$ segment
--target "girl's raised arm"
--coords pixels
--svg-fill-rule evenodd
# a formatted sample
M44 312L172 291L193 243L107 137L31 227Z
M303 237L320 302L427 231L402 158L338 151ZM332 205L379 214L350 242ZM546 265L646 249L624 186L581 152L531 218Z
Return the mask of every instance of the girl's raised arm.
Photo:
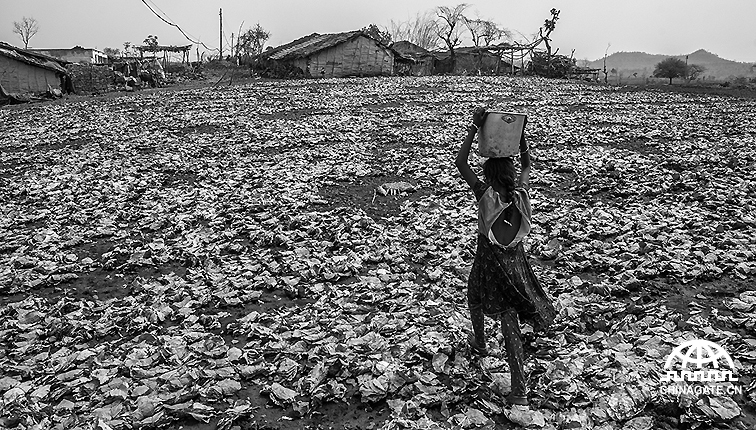
M476 183L478 179L477 175L473 172L468 163L468 158L472 142L477 130L477 129L474 125L470 125L467 130L467 135L458 152L455 162L457 168L469 186L471 187Z
M467 129L467 136L459 150L455 161L455 165L467 183L471 188L478 180L477 175L473 172L468 163L469 152L475 135L480 127L484 124L486 115L484 107L477 107L473 114L473 123Z
M520 150L521 172L518 184L518 187L529 188L529 180L531 160L530 159L529 147L526 140L525 135L524 129L527 124L527 117L523 126L523 131L520 142Z

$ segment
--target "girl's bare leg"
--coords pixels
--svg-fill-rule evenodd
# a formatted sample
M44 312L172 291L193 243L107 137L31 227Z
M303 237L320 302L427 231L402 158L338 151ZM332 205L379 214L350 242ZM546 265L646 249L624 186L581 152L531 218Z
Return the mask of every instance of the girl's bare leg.
M481 308L477 308L475 309L471 308L470 309L471 320L474 332L475 341L480 348L485 349L486 345L485 335L484 328L484 314Z
M519 323L519 319L515 310L511 309L502 315L501 320L502 333L505 340L505 346L507 353L507 358L511 374L511 383L512 391L510 397L513 402L519 404L527 403L527 394L524 370L524 356Z

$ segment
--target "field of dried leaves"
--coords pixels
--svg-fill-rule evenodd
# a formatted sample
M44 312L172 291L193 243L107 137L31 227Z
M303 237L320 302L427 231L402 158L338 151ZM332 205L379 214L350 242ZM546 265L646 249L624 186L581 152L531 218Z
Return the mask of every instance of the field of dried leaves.
M532 78L429 77L267 82L54 102L0 111L0 426L19 429L234 428L534 428L553 429L750 428L756 396L756 257L756 100L713 95L630 90ZM533 160L534 229L527 246L536 272L561 312L552 332L540 337L527 332L526 360L532 403L530 411L506 407L509 374L490 319L492 356L472 357L465 341L468 323L464 290L475 238L475 202L452 163L473 108L480 105L527 112ZM660 391L665 356L680 342L697 337L717 342L733 356L742 394L671 396ZM416 186L412 194L382 196L373 190L382 183L400 180Z

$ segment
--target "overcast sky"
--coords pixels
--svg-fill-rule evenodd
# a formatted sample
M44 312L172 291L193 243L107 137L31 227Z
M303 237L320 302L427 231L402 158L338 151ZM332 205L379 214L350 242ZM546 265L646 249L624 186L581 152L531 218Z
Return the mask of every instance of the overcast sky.
M538 30L553 6L562 11L552 38L554 47L560 48L559 53L567 55L574 49L576 58L594 60L602 57L607 49L609 54L619 51L641 51L657 54L679 55L705 49L727 59L756 63L756 0L498 0L470 0L468 14L493 20L514 32L529 36ZM458 3L438 0L273 0L145 0L191 35L213 49L219 46L219 9L223 8L223 29L228 45L232 33L238 34L241 23L246 28L258 22L272 34L268 44L275 46L313 32L326 33L355 30L372 23L387 27L392 20L400 21L440 5L454 6ZM23 47L23 43L12 31L14 22L24 16L36 18L40 30L30 43L31 48L69 48L74 46L123 48L124 40L140 45L147 35L156 34L161 44L183 45L188 43L179 31L161 21L139 0L0 0L0 40Z

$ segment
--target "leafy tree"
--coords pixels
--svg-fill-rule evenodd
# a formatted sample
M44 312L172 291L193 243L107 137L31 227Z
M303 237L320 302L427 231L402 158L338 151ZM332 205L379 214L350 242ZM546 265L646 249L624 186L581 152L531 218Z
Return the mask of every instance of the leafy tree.
M104 49L103 47L103 52L110 57L120 57L121 55L121 50L116 48L105 47Z
M148 47L150 51L156 51L159 44L158 41L158 36L154 35L149 35L148 37L144 39L143 44Z
M470 6L465 3L461 3L453 8L446 6L438 6L435 11L437 17L435 30L438 36L446 45L449 51L450 57L450 63L451 71L454 71L456 59L454 48L460 45L462 40L462 24L465 10Z
M403 22L396 22L392 20L387 30L390 34L393 41L408 41L427 50L432 50L437 48L439 40L435 30L435 17L430 11L423 14L417 13L415 17Z
M130 53L132 45L131 42L127 41L126 40L123 44L124 48L124 55L128 56Z
M37 34L39 27L36 19L32 17L28 18L24 16L20 22L14 21L13 26L13 33L18 34L24 44L24 49L28 49L28 45L30 40L33 36Z
M378 41L382 44L388 46L392 43L392 35L388 30L379 28L377 25L371 23L370 25L363 28L360 30L368 36Z
M254 27L241 34L238 40L237 47L237 52L240 57L243 55L248 58L257 56L262 53L266 42L270 37L270 32L266 31L258 22Z
M669 79L669 84L672 84L672 79L674 78L686 76L688 70L684 61L680 59L670 57L656 64L653 76L667 78Z
M687 76L689 80L694 80L700 77L702 73L706 71L706 68L703 66L695 64L692 64L688 66L687 72Z

